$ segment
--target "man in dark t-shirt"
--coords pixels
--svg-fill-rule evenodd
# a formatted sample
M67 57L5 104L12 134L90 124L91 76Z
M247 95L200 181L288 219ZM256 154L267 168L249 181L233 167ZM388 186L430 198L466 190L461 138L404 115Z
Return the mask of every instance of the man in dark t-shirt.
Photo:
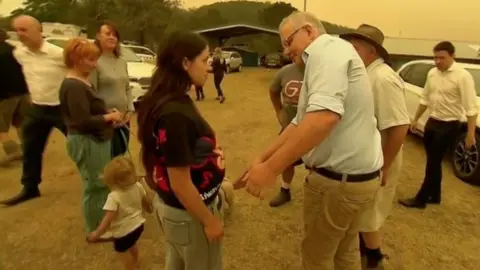
M13 55L14 47L6 42L7 38L7 32L0 28L0 82L1 86L0 97L0 143L3 147L5 155L0 158L0 166L6 165L12 161L22 158L21 146L7 135L11 125L17 128L20 138L20 128L27 110L30 106L28 93L28 89L22 69L21 65L17 61Z
M295 117L297 113L297 108L298 100L303 81L303 72L294 64L290 64L283 67L276 75L270 86L270 98L273 106L276 112L277 118L281 127L281 132ZM295 171L295 167L303 163L300 159L289 168L282 173L282 185L279 193L270 203L270 207L277 207L283 205L291 200L290 185L293 179Z

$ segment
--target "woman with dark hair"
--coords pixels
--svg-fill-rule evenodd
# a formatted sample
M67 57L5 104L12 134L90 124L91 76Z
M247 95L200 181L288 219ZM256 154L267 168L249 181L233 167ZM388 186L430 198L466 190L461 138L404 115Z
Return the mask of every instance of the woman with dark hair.
M221 88L221 83L227 70L226 62L222 55L222 51L221 48L217 47L214 52L214 54L212 62L212 70L214 77L214 84L217 91L217 98L222 104L225 100L225 97L222 89Z
M101 52L101 56L98 60L97 67L91 74L90 79L99 96L105 101L108 110L116 109L126 117L115 127L114 135L111 142L112 148L112 158L123 154L128 150L129 134L129 122L134 110L132 93L129 84L129 80L127 66L127 62L121 58L121 53L120 36L118 31L112 23L108 22L103 22L98 29L95 42Z
M221 219L222 205L218 195L225 173L225 169L223 153L217 144L215 133L203 117L188 94L192 85L203 86L208 78L208 44L200 35L191 32L177 31L166 38L157 55L157 68L153 76L151 87L142 100L138 114L138 138L142 147L141 157L146 173L146 180L149 185L158 195L156 202L156 211L165 234L167 243L166 260L166 270L184 269L189 270L222 270L222 248L223 224Z

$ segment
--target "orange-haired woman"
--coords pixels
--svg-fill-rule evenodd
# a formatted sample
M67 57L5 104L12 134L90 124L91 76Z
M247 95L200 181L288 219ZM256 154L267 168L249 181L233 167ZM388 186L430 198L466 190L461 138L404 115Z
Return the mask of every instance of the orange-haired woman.
M69 41L64 51L64 60L68 70L67 74L60 88L60 97L61 109L68 129L67 148L69 155L76 164L83 180L84 189L83 200L83 211L87 233L94 231L103 218L103 206L110 191L101 179L105 165L112 159L110 141L113 135L113 124L122 121L122 114L116 110L107 112L104 101L96 96L89 79L90 72L95 68L101 52L94 44L85 39L76 38ZM111 238L108 233L101 238Z

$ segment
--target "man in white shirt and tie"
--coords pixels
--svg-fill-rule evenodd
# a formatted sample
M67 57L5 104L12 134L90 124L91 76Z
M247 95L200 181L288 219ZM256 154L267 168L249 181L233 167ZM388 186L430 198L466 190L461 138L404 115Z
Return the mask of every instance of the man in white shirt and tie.
M466 115L468 121L467 134L465 141L465 145L468 150L475 144L475 135L477 115L476 94L473 77L468 71L456 64L454 58L455 48L451 42L444 41L437 44L434 48L434 58L436 67L429 71L426 83L421 101L411 125L412 130L416 129L417 121L429 107L430 115L424 129L424 145L427 158L424 181L415 198L402 199L398 202L406 207L417 208L425 208L428 203L439 204L441 199L442 161L445 154L455 139L460 127L460 120Z
M42 27L38 20L30 16L22 15L13 19L12 25L23 45L16 48L14 52L15 57L22 67L30 93L32 105L24 120L22 128L23 155L23 169L21 181L24 189L16 196L0 203L8 206L12 206L40 196L38 186L41 182L42 164L42 157L49 135L53 128L57 128L65 135L67 130L60 112L59 103L59 90L61 83L64 78L66 71L63 61L63 52L53 45L43 40L42 33Z

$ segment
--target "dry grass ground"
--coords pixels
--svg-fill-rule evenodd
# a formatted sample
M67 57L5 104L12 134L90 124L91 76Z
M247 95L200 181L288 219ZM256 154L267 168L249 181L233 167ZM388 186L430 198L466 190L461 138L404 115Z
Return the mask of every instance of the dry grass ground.
M0 269L8 270L49 269L62 270L93 269L97 270L120 269L110 244L86 245L81 214L81 182L78 174L66 153L64 137L55 131L51 137L44 156L44 168L41 198L12 208L0 208ZM441 206L432 206L425 210L407 210L396 206L384 229L386 249L397 269L416 270L446 270L479 269L480 231L479 220L480 190L465 184L453 177L449 167L445 165L443 202ZM275 270L292 269L299 260L299 244L302 237L302 196L301 183L306 171L299 168L293 187L293 203L278 209L270 209L266 202L258 201L240 190L237 194L235 211L227 222L225 242L225 270ZM277 134L279 130L268 98L267 87L275 72L262 69L247 69L240 73L229 74L224 84L227 100L222 106L213 100L215 93L211 80L206 88L206 100L197 104L217 132L218 137L225 150L229 177L236 177L244 168L253 155L263 149ZM405 147L403 176L398 191L398 196L411 196L422 181L425 158L419 139L410 138ZM163 269L164 259L164 238L154 219L150 216L146 225L146 230L140 242L144 269ZM11 167L0 169L0 199L13 195L20 190L19 179L21 172L21 163ZM130 144L134 154L138 154L138 144L134 138Z

